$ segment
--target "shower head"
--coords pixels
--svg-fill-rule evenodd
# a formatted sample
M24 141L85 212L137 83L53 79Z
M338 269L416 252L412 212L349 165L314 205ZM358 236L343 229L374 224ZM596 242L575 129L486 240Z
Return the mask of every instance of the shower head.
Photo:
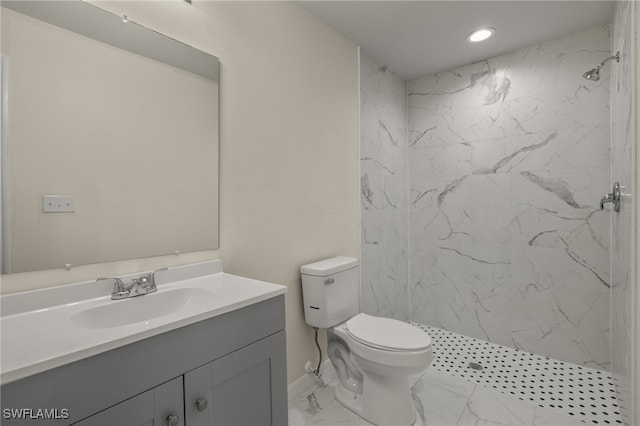
M599 72L600 68L599 66L586 72L583 75L584 78L593 81L597 81L601 78Z
M619 50L615 55L608 58L601 62L597 67L590 70L584 73L583 76L586 79L593 81L598 81L600 78L600 70L604 64L610 60L615 59L617 63L618 61L619 63L620 55Z

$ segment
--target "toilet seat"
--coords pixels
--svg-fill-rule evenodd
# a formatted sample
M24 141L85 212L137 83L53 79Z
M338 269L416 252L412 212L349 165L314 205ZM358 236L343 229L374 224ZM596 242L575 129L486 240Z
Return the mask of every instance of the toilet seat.
M426 333L407 323L398 320L387 318L371 316L363 313L361 313L346 321L346 330L348 335L361 344L381 350L394 352L415 351L422 351L429 348L431 344L431 339Z

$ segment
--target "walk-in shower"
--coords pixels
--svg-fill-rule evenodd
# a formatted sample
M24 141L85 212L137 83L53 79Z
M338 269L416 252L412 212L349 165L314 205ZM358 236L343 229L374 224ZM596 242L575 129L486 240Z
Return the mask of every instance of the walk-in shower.
M620 59L620 53L619 51L614 55L609 57L600 63L597 67L590 70L584 73L583 76L586 79L593 81L598 81L600 78L600 69L609 61L613 59L619 63Z
M411 321L444 338L433 352L440 357L439 371L466 379L489 378L479 384L499 393L513 395L536 407L542 406L589 424L635 424L631 419L632 306L628 280L632 229L629 176L622 174L633 171L631 141L633 55L630 29L633 3L620 2L612 25L598 26L407 82L376 71L381 64L364 54L361 59L362 290L365 311ZM611 191L615 180L622 186Z

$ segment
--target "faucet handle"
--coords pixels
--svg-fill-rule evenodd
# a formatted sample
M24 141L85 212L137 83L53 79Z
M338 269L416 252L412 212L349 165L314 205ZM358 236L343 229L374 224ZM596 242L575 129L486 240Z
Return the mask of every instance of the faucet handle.
M156 285L155 280L155 275L157 272L166 271L168 270L168 267L164 267L153 271L148 274L147 277L148 282L152 285Z
M120 278L112 277L108 277L106 278L99 278L95 281L106 280L114 280L114 285L113 290L111 296L112 299L117 299L126 298L129 293L129 289L127 289L123 282Z

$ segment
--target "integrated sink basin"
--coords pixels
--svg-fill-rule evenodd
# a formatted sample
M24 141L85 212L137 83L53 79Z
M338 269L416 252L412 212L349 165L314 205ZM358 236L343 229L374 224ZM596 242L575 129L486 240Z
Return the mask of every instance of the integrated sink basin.
M221 261L217 260L198 264L175 267L158 274L157 292L120 300L111 300L113 282L95 280L39 290L0 296L1 313L0 356L0 382L4 384L169 331L217 316L284 294L287 288L283 286L224 273ZM132 277L122 277L128 281Z
M147 321L184 311L196 309L203 306L212 305L215 301L215 293L201 288L190 288L179 288L145 295L122 300L112 301L104 305L85 309L71 316L71 322L81 327L92 329L119 327Z

